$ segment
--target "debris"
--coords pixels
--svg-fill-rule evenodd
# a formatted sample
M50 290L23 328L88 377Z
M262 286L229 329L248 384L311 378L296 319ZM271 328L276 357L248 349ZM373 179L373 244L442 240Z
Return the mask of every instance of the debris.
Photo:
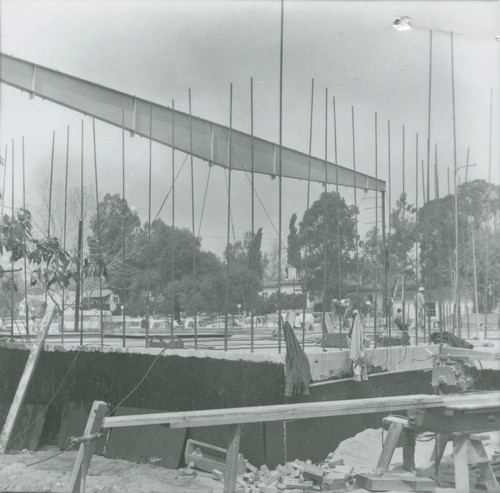
M212 471L212 475L213 479L217 480L222 481L224 480L224 476L223 472L217 469L215 469Z
M304 467L303 475L305 479L310 479L316 482L321 483L325 474L325 470L324 470L319 467L311 465L306 465L305 469Z

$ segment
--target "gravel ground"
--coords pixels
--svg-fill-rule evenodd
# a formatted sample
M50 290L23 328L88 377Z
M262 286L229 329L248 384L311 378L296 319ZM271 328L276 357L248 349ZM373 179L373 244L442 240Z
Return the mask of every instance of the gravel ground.
M146 464L137 464L122 460L108 459L101 456L93 455L86 486L87 493L112 493L119 492L142 493L208 493L222 492L222 483L213 479L210 474L198 470L195 477L183 476L182 470L173 470ZM72 468L76 457L76 451L67 451L50 460L30 466L33 462L40 461L58 452L57 447L48 447L39 451L5 455L0 465L0 492L67 492ZM356 472L368 472L374 468L380 454L382 445L382 430L368 429L341 443L335 452L335 458L343 458L346 465L353 466ZM415 458L417 467L424 468L428 466L434 443L435 442L417 442ZM489 455L500 448L500 432L488 433L490 438L484 442ZM396 449L391 465L396 465L402 462L402 449ZM452 450L450 442L447 447L443 461L450 460ZM452 488L437 488L437 492L450 493L456 490ZM351 493L367 491L359 489L350 489Z

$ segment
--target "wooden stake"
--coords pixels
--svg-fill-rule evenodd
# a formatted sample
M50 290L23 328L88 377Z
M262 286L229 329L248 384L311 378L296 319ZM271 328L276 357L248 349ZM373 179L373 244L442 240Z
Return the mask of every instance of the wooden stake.
M228 443L226 459L226 467L223 491L225 493L234 493L236 489L236 483L238 464L239 449L241 428L241 424L236 424L231 429L231 434Z
M387 471L391 461L394 451L396 447L404 426L402 422L392 422L389 428L387 436L384 442L382 452L378 461L376 468L376 470L379 475Z
M90 464L90 463L95 446L95 441L91 440L80 444L78 453L72 473L70 481L70 489L71 493L85 493L85 488L86 477ZM94 401L86 426L83 436L87 436L98 431L101 427L103 421L108 409L107 404L102 401Z

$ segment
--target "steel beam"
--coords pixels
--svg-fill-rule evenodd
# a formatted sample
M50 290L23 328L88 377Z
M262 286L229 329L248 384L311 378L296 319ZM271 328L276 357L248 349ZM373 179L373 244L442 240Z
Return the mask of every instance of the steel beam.
M192 117L192 144L189 114L175 110L175 142L172 142L172 109L134 96L4 54L0 54L0 81L28 93L30 97L37 96L106 122L157 142L193 155L206 161L227 168L230 162L233 170L251 171L252 137L246 133L232 129L231 159L229 159L229 128L198 117ZM318 158L311 157L310 181L331 184L335 184L338 176L338 185L369 190L384 191L386 182ZM279 145L253 136L254 158L254 172L274 176L279 174ZM282 153L282 176L295 179L308 180L309 155L283 146ZM124 126L121 118L124 113ZM150 126L150 113L153 117Z

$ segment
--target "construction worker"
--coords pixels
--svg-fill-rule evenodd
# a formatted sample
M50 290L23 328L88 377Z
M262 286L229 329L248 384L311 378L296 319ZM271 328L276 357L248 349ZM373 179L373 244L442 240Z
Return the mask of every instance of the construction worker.
M424 294L426 290L422 287L420 287L417 293L415 298L416 312L416 322L415 327L416 333L420 329L425 330L425 316L426 302Z

